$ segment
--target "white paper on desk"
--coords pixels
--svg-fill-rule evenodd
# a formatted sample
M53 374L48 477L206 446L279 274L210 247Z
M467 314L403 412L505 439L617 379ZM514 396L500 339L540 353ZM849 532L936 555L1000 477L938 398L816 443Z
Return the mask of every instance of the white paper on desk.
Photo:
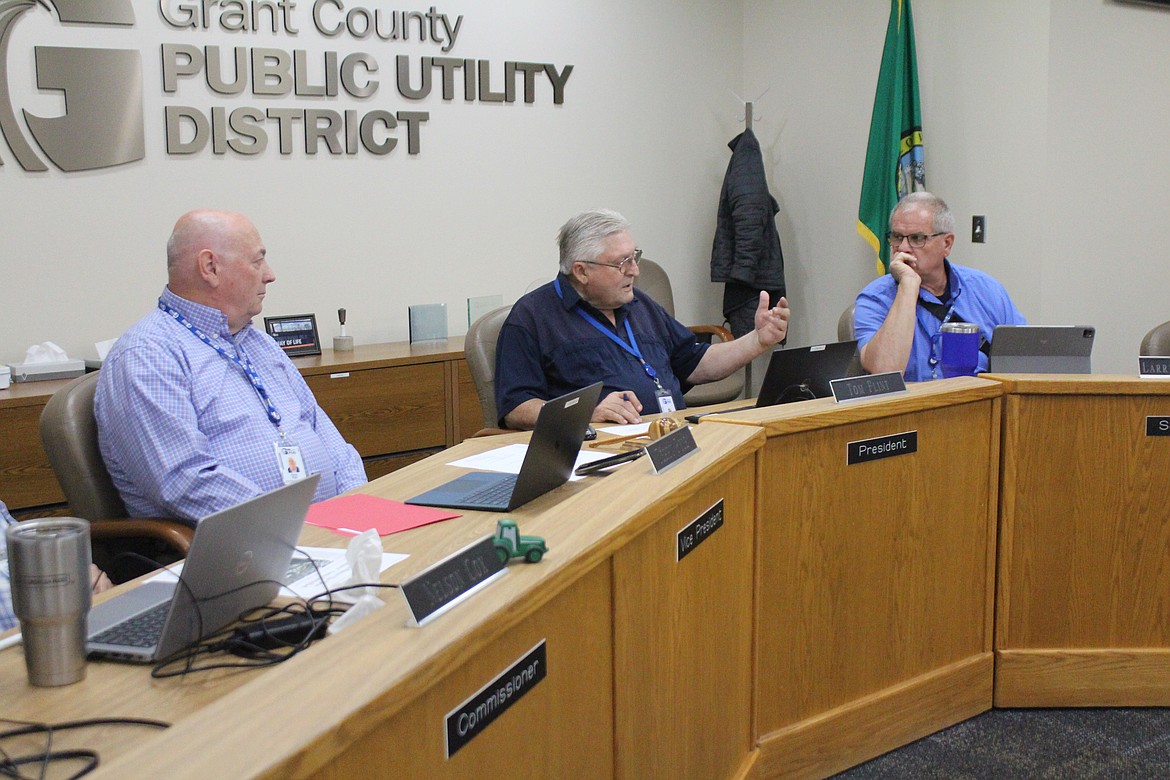
M603 433L614 436L641 435L648 433L651 422L644 422L644 423L624 425L618 425L600 428L597 429L599 434ZM604 439L599 439L599 441L604 441Z
M518 474L528 449L527 444L512 444L467 457L447 464L451 466L513 474ZM578 455L574 465L574 469L581 464L591 462L610 455L611 453L582 450ZM582 479L574 474L570 476L570 482Z
M340 548L298 547L294 553L286 579L291 581L279 591L282 596L297 598L309 598L325 591L345 585L349 579L350 567L346 559L346 549ZM181 562L170 569L161 571L147 581L177 582L183 566ZM383 553L380 571L384 571L393 565L409 557L405 554ZM317 563L315 569L310 558Z

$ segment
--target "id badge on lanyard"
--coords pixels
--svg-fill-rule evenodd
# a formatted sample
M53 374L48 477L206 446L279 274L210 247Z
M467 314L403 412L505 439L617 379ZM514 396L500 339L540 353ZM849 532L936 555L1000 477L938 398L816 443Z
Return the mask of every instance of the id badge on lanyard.
M304 479L307 475L305 466L300 448L294 444L286 442L275 442L274 447L278 470L285 485Z
M663 387L659 384L655 392L659 412L664 414L675 412L676 408L672 393L667 389Z

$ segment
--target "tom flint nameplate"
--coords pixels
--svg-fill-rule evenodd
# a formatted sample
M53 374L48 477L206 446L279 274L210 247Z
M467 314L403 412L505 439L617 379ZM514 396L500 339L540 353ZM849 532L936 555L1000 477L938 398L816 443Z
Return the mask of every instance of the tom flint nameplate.
M500 560L493 543L493 538L489 535L448 556L402 584L400 588L412 616L411 625L421 625L446 611L507 572L504 563Z
M903 375L898 371L875 374L830 380L830 386L836 403L846 401L907 391Z
M544 679L547 673L546 640L542 639L538 644L511 666L445 716L445 749L447 760L485 729L491 723ZM523 746L517 746L517 761L523 761Z
M677 533L676 562L680 561L721 528L724 523L724 498L719 501L706 510L697 518Z
M860 440L847 443L847 465L853 465L880 459L913 453L917 451L917 431L915 430L864 440Z

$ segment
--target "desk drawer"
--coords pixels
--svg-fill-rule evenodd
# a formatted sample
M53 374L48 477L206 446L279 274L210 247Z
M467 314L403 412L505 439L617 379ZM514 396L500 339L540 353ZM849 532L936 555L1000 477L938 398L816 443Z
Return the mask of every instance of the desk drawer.
M340 374L306 376L307 383L342 434L365 458L446 445L444 364L436 363L351 371Z

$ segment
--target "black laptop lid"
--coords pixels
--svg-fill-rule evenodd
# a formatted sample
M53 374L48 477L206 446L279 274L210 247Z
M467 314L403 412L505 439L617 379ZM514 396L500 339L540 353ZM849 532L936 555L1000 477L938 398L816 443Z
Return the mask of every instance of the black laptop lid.
M790 402L831 396L830 380L846 377L856 352L857 342L852 340L804 347L779 349L773 352L757 401L756 407L763 407Z
M591 417L599 399L602 383L597 383L548 401L542 406L508 507L510 511L559 486L568 480L582 446Z

